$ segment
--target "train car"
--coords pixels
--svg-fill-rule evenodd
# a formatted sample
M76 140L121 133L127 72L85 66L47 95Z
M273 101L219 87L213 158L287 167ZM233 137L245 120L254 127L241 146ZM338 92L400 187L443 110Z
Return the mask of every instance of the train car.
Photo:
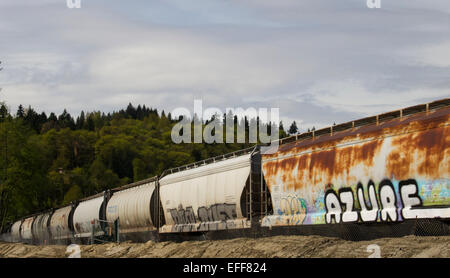
M27 243L31 244L33 242L32 225L35 219L35 216L31 216L24 219L22 224L20 228L20 233L21 241Z
M259 194L254 194L261 186L260 160L259 147L249 149L202 161L167 171L159 181L159 189L163 215L166 222L159 229L159 233L188 233L199 232L203 233L222 230L239 230L251 228L252 218L259 207Z
M263 218L262 227L285 226L299 226L346 223L397 223L412 219L450 219L450 99L424 104L303 134L282 140L276 153L262 153L262 168L271 196L274 213Z
M34 244L40 244L44 245L49 243L51 238L49 228L49 224L51 216L53 212L52 210L51 210L38 215L37 215L32 225L33 241Z
M22 219L13 223L12 227L11 228L10 238L11 242L20 242L21 240L20 232L21 228L21 226L23 221Z
M80 200L77 207L75 209L73 214L73 218L74 238L81 242L86 242L86 239L90 239L92 237L98 237L104 235L104 230L106 218L106 192L102 192L93 196Z
M423 234L448 235L450 218L450 99L444 99L346 123L282 139L267 150L258 146L164 171L162 175L127 185L83 199L75 203L14 222L2 237L14 242L30 240L30 233L35 242L67 243L79 239L103 236L123 240L143 241L165 239L183 239L197 237L212 239L247 235L258 236L281 234L316 234L341 237L348 227L358 227L358 235L347 239L367 239L385 236L399 236L412 233L408 229L395 232L400 225L412 223L415 230L419 220L430 220L427 227L440 223Z
M73 232L74 232L73 223L73 215L76 204L72 204L56 209L51 216L49 224L49 228L51 237L53 243L58 243L63 244L73 242L74 237Z
M123 240L129 240L146 241L154 238L157 231L157 227L155 217L157 214L158 204L156 203L155 190L157 186L157 177L153 177L139 182L133 183L110 191L112 195L107 203L106 213L106 217L109 227L114 227L114 223L118 218L120 230L119 237ZM107 234L113 234L109 230Z

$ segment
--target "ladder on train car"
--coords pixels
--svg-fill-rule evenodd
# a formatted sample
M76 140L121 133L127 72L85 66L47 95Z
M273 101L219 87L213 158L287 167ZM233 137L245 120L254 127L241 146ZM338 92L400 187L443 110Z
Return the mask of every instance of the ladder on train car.
M261 167L261 160L259 152L256 156L256 158L252 160L251 167L251 171L248 188L246 190L246 207L247 217L251 222L255 216L258 221L269 213L270 205L270 200L267 186L264 179Z
M91 231L91 235L89 240L89 244L115 242L119 243L120 242L119 238L120 232L120 222L118 217L115 221L100 220L96 219L92 221L91 222L92 227ZM103 228L100 229L104 231L101 232L95 228L99 226ZM96 225L96 223L98 223L101 225Z

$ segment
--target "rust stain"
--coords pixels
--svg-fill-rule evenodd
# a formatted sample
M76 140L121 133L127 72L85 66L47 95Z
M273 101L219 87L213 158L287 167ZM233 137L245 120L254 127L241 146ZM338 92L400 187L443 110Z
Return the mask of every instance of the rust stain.
M450 119L450 106L427 113L420 113L383 122L378 125L374 124L334 133L333 135L324 135L314 139L309 139L282 145L277 153L268 155L263 154L263 171L269 186L281 182L288 188L297 190L305 186L325 186L337 178L351 185L364 175L371 179L375 168L383 173L385 177L400 179L405 179L419 176L432 179L449 177L450 130L448 126Z
M448 127L445 128L436 128L411 134L393 139L392 144L397 147L389 154L387 161L388 176L392 178L405 179L416 174L428 177L446 177L450 171L448 154L450 143L450 131Z

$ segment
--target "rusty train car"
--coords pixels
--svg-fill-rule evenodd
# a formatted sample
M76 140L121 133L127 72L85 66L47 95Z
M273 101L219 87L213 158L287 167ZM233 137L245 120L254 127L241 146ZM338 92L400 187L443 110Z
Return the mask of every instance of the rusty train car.
M66 206L32 215L10 225L2 234L2 239L8 241L21 241L34 244L81 242L97 239L101 242L108 239L141 241L170 239L175 240L285 234L314 234L345 237L348 231L354 232L346 238L355 240L387 236L411 234L421 220L430 220L425 228L433 224L435 235L437 222L440 234L448 234L450 215L450 99L444 99L285 138L263 148L258 146L165 171L162 175L124 186L83 199Z
M450 127L450 108L446 105L449 101L442 101L396 111L316 131L306 135L297 137L295 141L282 144L276 153L263 155L262 167L264 175L272 196L274 215L266 216L263 221L262 226L346 223L395 222L411 219L432 218L450 219Z

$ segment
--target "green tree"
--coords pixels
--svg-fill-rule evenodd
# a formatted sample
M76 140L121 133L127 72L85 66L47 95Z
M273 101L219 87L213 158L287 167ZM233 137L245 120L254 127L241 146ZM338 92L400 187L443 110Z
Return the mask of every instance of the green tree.
M64 197L63 204L68 204L73 201L75 201L83 197L82 191L80 187L78 185L74 185L72 186L71 186L67 193L66 193Z
M171 116L139 104L136 109L131 103L125 110L106 114L99 111L81 114L75 123L66 109L58 118L53 112L47 117L45 113L38 114L30 107L25 111L21 105L16 117L11 116L5 104L0 104L0 170L0 216L3 222L12 220L40 210L61 205L88 196L134 181L161 174L165 170L254 145L237 143L227 144L174 144L171 139L171 131L176 122ZM259 120L244 118L239 121L236 115L229 114L235 124L234 128L227 130L236 136L238 123L246 127L247 135L249 123ZM220 128L214 132L225 139L225 132ZM203 130L206 124L200 122Z
M293 135L298 133L298 129L297 125L295 121L293 121L288 131L289 133L289 134Z
M116 187L121 185L120 178L111 170L106 168L104 164L97 158L92 164L89 169L90 177L90 182L92 185L92 187L88 194L94 194L102 191L108 189Z
M146 178L146 169L145 164L141 159L137 158L135 158L132 163L133 165L133 181L136 182L140 180L142 180Z

